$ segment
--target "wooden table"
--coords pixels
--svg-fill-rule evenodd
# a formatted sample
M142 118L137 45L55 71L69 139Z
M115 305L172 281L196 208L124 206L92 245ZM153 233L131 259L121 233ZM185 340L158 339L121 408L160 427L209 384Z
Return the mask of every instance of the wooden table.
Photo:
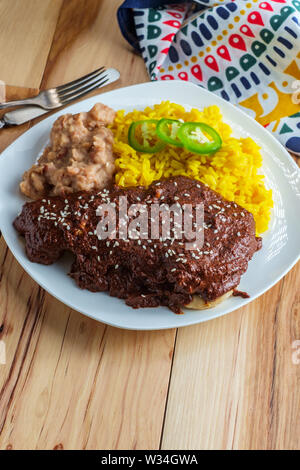
M245 307L226 316L204 324L174 330L146 332L125 331L100 324L68 308L41 289L19 266L1 238L0 245L0 339L6 344L6 365L0 365L0 448L31 449L298 449L300 444L300 368L295 341L300 340L300 264L271 290ZM115 14L119 2L108 0L0 0L0 78L7 83L25 88L8 90L19 96L34 92L34 90L64 83L105 64L121 70L121 80L104 91L148 80L142 59L133 53L119 32ZM1 149L30 126L26 125L0 133Z

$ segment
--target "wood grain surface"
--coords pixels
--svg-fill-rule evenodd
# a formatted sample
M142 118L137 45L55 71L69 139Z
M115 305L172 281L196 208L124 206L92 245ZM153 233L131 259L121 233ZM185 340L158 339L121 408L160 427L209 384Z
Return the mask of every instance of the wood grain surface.
M4 82L0 89L0 94L4 97L4 101L8 101L21 99L25 99L30 97L35 96L39 93L39 89L34 88L22 87L7 85ZM0 153L11 143L19 136L24 132L29 129L31 123L24 123L23 125L14 127L7 128L1 131L0 138ZM0 119L7 110L8 109L4 109L0 111Z
M174 330L147 332L133 332L109 327L91 320L65 306L41 289L20 267L1 238L0 243L0 339L6 344L6 365L0 365L0 449L262 449L300 449L300 366L293 361L293 342L300 339L300 269L299 264L271 290L247 306L224 317L200 325ZM91 71L104 64L121 70L121 80L103 91L148 80L142 59L133 52L119 33L116 18L118 3L107 0L25 0L0 0L0 41L6 45L5 53L0 55L0 80L23 88L7 88L7 94L22 97L37 93L38 89L57 85ZM0 151L30 126L26 124L18 128L0 131Z

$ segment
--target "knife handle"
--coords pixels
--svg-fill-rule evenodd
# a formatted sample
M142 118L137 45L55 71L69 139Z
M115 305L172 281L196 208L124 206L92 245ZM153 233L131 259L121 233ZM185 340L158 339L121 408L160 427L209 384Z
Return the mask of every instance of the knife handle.
M1 120L3 125L0 124L0 128L2 127L6 127L20 125L26 122L49 112L48 110L45 110L36 106L27 106L21 107L8 112L3 115Z

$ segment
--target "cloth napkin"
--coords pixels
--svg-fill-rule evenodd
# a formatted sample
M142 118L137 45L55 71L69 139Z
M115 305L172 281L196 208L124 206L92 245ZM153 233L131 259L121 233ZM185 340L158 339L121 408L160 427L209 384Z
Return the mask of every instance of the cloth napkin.
M121 30L124 36L134 48L142 54L151 80L188 80L205 88L236 105L246 112L273 133L288 150L300 156L300 0L270 0L266 1L252 0L201 0L197 1L137 0L127 0L118 8L118 19Z

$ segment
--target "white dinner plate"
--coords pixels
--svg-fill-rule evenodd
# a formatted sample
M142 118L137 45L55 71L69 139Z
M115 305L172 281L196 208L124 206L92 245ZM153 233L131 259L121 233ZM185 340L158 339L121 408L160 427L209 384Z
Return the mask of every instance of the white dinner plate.
M141 109L167 99L187 107L203 107L217 103L223 114L224 120L232 126L235 136L242 137L250 136L261 146L263 158L263 171L266 177L266 185L273 190L274 206L270 228L263 236L263 247L250 261L248 270L242 277L239 289L248 293L251 298L231 297L214 308L200 311L186 310L184 315L177 315L166 308L131 309L121 300L104 293L92 293L86 290L81 290L67 274L70 267L70 257L65 257L50 267L29 262L24 251L24 243L12 226L13 221L22 208L24 200L19 191L18 186L23 174L36 160L48 140L51 127L57 117L67 111L62 110L41 122L24 134L5 150L0 157L0 229L10 249L18 261L34 280L51 294L67 305L80 312L99 321L122 328L145 330L171 328L194 324L221 316L247 304L268 290L288 272L300 257L300 170L285 149L263 127L237 108L213 94L195 85L180 81L160 81L128 87L95 96L68 107L67 112L76 113L89 110L98 100L117 110L122 109L129 111L134 108Z

